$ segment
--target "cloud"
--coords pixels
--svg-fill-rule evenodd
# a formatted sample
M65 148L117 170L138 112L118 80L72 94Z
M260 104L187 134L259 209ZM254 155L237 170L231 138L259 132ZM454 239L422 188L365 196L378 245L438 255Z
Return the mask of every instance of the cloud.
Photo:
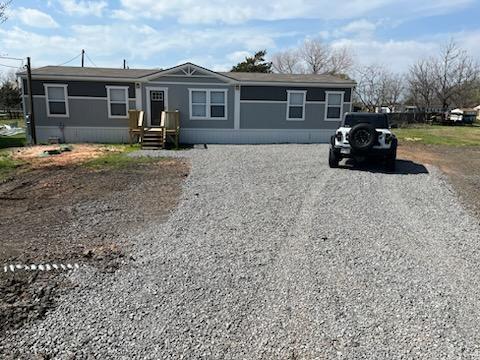
M439 50L439 45L437 41L431 40L426 40L422 41L412 40L403 41L391 40L384 41L376 39L349 39L346 38L337 40L332 43L332 47L347 47L352 51L359 65L378 64L383 64L391 70L399 73L405 71L418 59L421 54L436 54Z
M343 27L342 26L342 31L350 33L359 33L372 32L376 29L377 25L365 19L360 19L362 20L356 20L349 23Z
M12 13L12 17L16 18L26 25L31 27L44 28L55 28L59 27L58 23L49 15L43 12L36 9L20 7L15 9L14 9Z
M179 29L163 29L159 30L147 25L141 25L119 23L110 25L74 25L69 30L68 35L50 35L38 33L17 27L9 29L0 29L0 47L4 52L21 57L28 55L32 57L34 66L54 65L59 64L78 54L83 47L98 66L119 67L123 58L128 59L130 66L135 67L139 64L152 63L147 67L166 67L174 65L177 60L181 58L186 59L207 67L216 66L224 68L228 62L231 66L234 62L225 55L235 53L235 49L245 49L243 53L236 56L252 53L256 50L275 47L275 38L282 34L262 32L254 28L243 28L227 29L209 28L193 30ZM45 51L45 49L55 49L55 51Z
M242 61L247 57L252 55L252 53L248 51L236 51L231 53L230 53L225 57L229 60L234 63L237 63Z
M299 0L292 6L292 0L279 0L271 2L260 2L256 0L239 0L235 2L227 2L223 0L179 0L171 1L149 0L121 0L121 10L141 17L158 19L170 17L176 19L181 23L189 23L206 24L217 23L238 24L247 22L251 20L281 20L301 18L329 20L336 19L349 19L375 15L381 15L387 10L397 16L395 17L438 14L468 6L475 0L424 0L420 2L416 0L405 0L400 2L396 0L346 0L339 2L333 2L329 0Z
M99 1L87 1L79 0L81 1L71 0L58 0L63 10L69 15L76 15L83 16L92 15L98 17L102 17L103 11L107 8L108 4L105 0Z

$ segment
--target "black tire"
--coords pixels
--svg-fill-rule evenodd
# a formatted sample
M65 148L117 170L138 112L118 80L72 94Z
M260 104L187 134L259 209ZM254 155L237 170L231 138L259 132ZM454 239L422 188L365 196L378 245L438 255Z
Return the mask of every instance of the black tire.
M386 161L386 165L387 169L391 171L395 171L396 165L396 159L398 142L397 139L394 139L391 146L392 146L392 150Z
M375 144L378 139L378 135L375 129L371 124L361 123L352 127L349 133L349 142L352 148L358 151L365 151L371 149Z
M330 148L329 153L329 158L328 160L330 169L331 168L338 168L340 159L340 157L336 155L332 148Z

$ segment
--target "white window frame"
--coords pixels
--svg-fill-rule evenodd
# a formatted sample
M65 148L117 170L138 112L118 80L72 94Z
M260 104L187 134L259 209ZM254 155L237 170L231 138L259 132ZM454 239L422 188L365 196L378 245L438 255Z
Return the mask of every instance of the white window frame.
M47 112L47 116L50 117L68 118L69 116L69 106L68 91L67 89L68 85L66 84L48 83L44 84L44 85ZM66 114L52 114L50 111L49 88L52 87L56 87L63 88L64 94L64 98ZM59 101L53 101L56 102L61 102Z
M129 104L129 87L127 86L106 86L107 94L108 117L114 119L124 119L128 118ZM126 115L112 115L111 110L111 104L125 104L126 106ZM124 101L111 101L110 90L117 89L125 90L124 92L125 98L124 96Z
M341 121L343 116L344 100L345 92L341 91L326 91L325 106L325 115L324 120L327 121ZM329 107L340 107L340 114L339 118L328 118L329 97L331 95L341 95L341 101L340 105L333 105Z
M287 90L287 105L286 120L289 121L304 121L305 119L305 107L307 91L305 90ZM302 114L302 118L290 118L290 111L289 111L291 106L295 107L299 107L299 105L291 105L290 102L290 95L293 93L300 93L303 95Z
M216 89L194 88L189 88L189 110L190 120L228 120L228 89ZM193 116L192 92L199 91L206 92L206 117L197 116ZM211 92L223 92L225 101L224 106L225 108L224 117L211 117ZM217 104L212 104L215 105Z

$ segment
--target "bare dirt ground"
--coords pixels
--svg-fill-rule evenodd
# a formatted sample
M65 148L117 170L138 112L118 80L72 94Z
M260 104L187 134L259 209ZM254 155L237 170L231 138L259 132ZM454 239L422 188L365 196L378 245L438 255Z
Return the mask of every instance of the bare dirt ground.
M30 172L19 171L16 176L0 184L0 265L0 334L6 329L24 326L26 321L41 317L55 305L55 299L70 286L63 271L38 272L29 271L5 272L4 266L11 264L77 263L81 266L86 264L93 265L105 272L113 272L126 261L136 261L129 256L129 245L125 238L125 233L140 230L147 222L163 222L174 207L181 192L181 185L189 170L189 165L183 160L164 159L146 164L133 163L120 168L92 169L80 165L83 161L102 155L109 148L87 145L75 146L75 151L48 158L38 158L39 147L20 150L13 156L30 164Z
M446 174L465 205L470 209L478 216L480 216L480 147L458 147L415 144L402 144L398 150L398 158L412 160L424 164L431 164L437 166Z

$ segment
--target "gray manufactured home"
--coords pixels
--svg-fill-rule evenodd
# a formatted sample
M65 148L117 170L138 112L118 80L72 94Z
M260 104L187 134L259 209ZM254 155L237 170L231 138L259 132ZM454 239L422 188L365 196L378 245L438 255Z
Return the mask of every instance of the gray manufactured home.
M180 114L180 135L182 143L303 143L326 142L337 126L343 114L352 109L352 93L356 82L327 75L298 75L251 73L215 72L190 63L186 63L166 70L89 68L49 66L32 70L32 88L38 142L45 142L53 136L67 142L128 142L128 109L145 110L147 126L159 126L161 112L178 110ZM23 83L24 106L27 100L26 73L19 73Z

